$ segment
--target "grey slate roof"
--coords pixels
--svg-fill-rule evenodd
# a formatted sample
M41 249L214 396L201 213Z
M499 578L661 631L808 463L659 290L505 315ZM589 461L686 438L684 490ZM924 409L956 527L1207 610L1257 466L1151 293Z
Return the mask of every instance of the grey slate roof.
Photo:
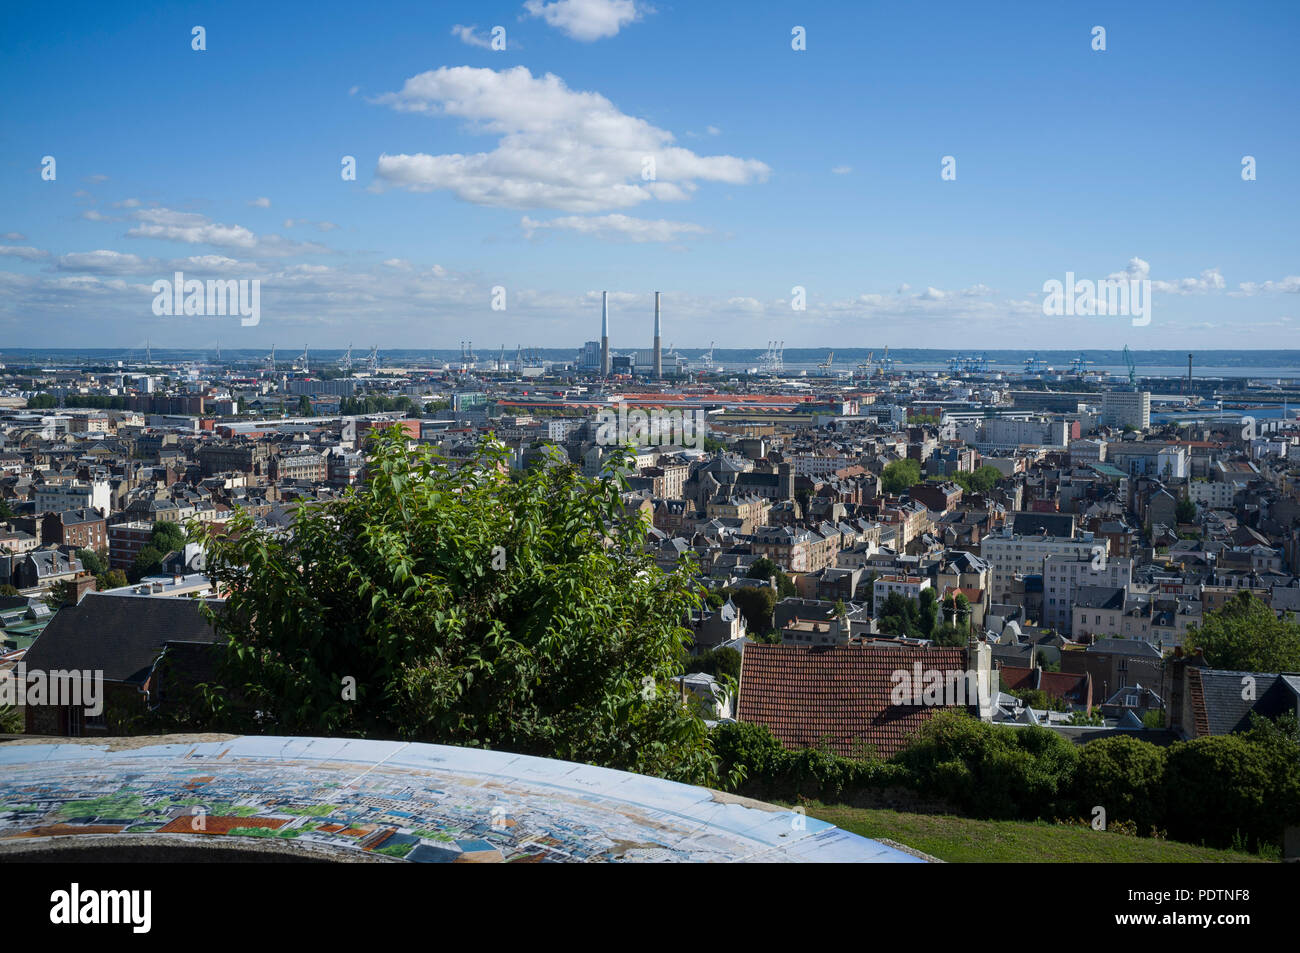
M1268 717L1274 717L1289 712L1300 715L1300 676L1265 673L1249 673L1209 669L1202 669L1200 673L1204 703L1210 734L1220 735L1247 730L1250 726L1249 715L1252 711ZM1252 676L1255 682L1255 699L1243 700L1243 677Z
M143 598L127 595L88 593L77 606L67 606L59 610L29 650L24 660L29 670L55 670L86 669L102 671L106 681L142 684L165 644L171 641L213 643L218 639L215 631L203 617L197 600L178 598Z

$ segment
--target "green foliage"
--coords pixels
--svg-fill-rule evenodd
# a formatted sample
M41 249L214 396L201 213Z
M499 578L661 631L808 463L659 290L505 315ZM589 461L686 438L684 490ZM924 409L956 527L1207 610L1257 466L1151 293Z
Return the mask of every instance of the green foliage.
M722 776L731 778L728 790L742 790L750 796L785 799L804 797L835 800L857 790L882 788L903 783L905 774L893 764L874 758L850 759L816 749L786 750L764 726L747 723L720 723L713 731L714 746L720 761Z
M354 416L367 414L396 412L409 413L414 407L412 399L405 395L393 398L377 395L366 395L362 397L343 397L340 402L340 414L346 416Z
M772 632L774 628L773 616L778 594L768 586L760 587L735 587L726 591L743 616L750 632L760 635Z
M1280 842L1284 827L1300 822L1300 746L1282 734L1257 725L1254 732L1242 735L1208 736L1176 744L1169 749L1165 779L1166 823L1171 837L1220 846L1244 845L1254 849Z
M297 412L298 416L307 417L314 416L313 406L310 397L306 394L302 394L299 398Z
M18 589L12 585L7 583L0 586L0 596L17 596L21 594Z
M1095 805L1105 809L1108 824L1119 821L1132 821L1140 831L1147 831L1164 823L1164 812L1166 749L1128 735L1120 735L1091 741L1083 747L1080 757L1077 790L1077 815L1091 818Z
M941 710L925 723L912 745L893 759L910 773L914 785L924 793L938 797L979 817L1006 818L1054 817L1073 806L1073 786L1079 753L1075 746L1051 730L1032 726L1014 728L990 725L959 711Z
M6 498L0 497L0 520L9 519L15 516L15 514Z
M50 394L42 392L33 395L27 399L27 409L50 409L58 406L58 402L57 398Z
M688 660L685 669L686 674L701 672L712 675L717 678L727 677L738 682L740 677L742 657L736 649L728 647L718 647Z
M945 475L930 478L935 481L950 481L960 485L966 494L988 494L1002 477L1001 471L991 465L983 465L973 472L960 471Z
M246 511L236 511L226 536L196 525L191 534L206 541L208 573L230 593L225 610L214 620L229 642L222 684L210 691L211 723L266 733L395 738L497 749L591 763L698 783L716 781L707 726L677 699L670 679L681 672L686 631L679 622L700 605L689 562L665 574L643 550L647 521L626 515L619 496L627 482L613 469L626 463L617 453L599 480L585 480L570 464L532 471L517 483L505 478L506 450L484 441L476 461L454 470L426 446L408 450L405 435L394 426L377 437L372 449L369 482L338 499L299 507L290 537L259 531Z
M83 548L76 551L75 556L81 563L84 570L94 575L98 576L104 572L106 567L97 553L89 549Z
M25 732L25 720L23 715L16 706L0 705L0 734L18 734Z
M112 589L124 587L130 583L124 571L117 569L111 569L96 577L96 590L102 592Z
M146 575L153 575L161 572L163 554L154 545L146 544L137 554L133 562L126 572L128 582L134 584Z
M919 461L911 459L901 459L890 463L885 466L881 474L882 492L891 495L898 495L910 487L920 482L921 472Z
M186 538L185 531L177 523L161 521L155 524L151 534L151 543L160 553L165 554L182 549Z
M887 634L917 638L930 638L935 631L937 620L937 597L931 587L921 591L918 600L913 600L898 592L890 592L878 614L878 624L881 631Z
M1175 518L1178 523L1191 523L1195 521L1197 516L1197 507L1194 501L1187 497L1183 497L1178 500L1175 511Z
M1300 669L1300 625L1291 617L1281 620L1266 605L1247 590L1242 590L1238 595L1216 611L1204 617L1202 624L1189 629L1185 643L1189 650L1202 649L1207 660L1215 668L1235 671L1258 672L1294 672Z
M1061 699L1051 695L1041 689L1025 688L1015 690L1007 693L1019 699L1032 708L1036 709L1063 712L1067 709L1066 703Z
M775 575L777 582L777 592L780 599L797 596L798 592L797 587L787 574L773 561L767 557L761 557L752 564L746 574L746 578L768 580Z
M917 627L922 638L931 638L936 624L938 614L937 597L933 587L927 587L920 592L917 602Z

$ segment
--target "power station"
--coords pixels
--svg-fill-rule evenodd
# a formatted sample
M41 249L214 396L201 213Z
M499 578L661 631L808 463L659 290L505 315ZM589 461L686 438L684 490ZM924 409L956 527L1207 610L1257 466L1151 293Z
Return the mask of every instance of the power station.
M601 377L610 377L611 363L609 341L608 292L602 291L602 321L601 344Z
M610 346L608 291L602 291L601 330L599 341L587 341L578 355L578 368L606 379L615 374L628 374L658 380L664 379L663 365L665 356L662 340L662 292L654 291L654 319L652 345L648 350L638 349L629 354L615 355ZM670 363L676 360L678 367L682 362L669 352Z
M655 379L662 379L661 312L660 304L661 292L655 291L655 314L653 344L653 366Z

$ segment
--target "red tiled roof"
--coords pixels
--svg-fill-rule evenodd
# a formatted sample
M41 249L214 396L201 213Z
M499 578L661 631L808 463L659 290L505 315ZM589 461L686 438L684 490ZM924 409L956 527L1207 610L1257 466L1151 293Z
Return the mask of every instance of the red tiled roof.
M906 746L908 740L939 707L891 705L894 672L901 670L911 673L916 662L925 670L966 671L966 651L958 648L896 648L853 646L814 648L782 645L750 644L743 653L738 712L738 720L765 725L787 749L826 746L840 755L853 755L861 745L871 745L879 756L888 758Z
M1073 701L1091 707L1090 676L1086 674L1040 671L1038 688L1051 697ZM1003 685L1010 691L1034 687L1033 669L1025 667L1003 665L999 670Z

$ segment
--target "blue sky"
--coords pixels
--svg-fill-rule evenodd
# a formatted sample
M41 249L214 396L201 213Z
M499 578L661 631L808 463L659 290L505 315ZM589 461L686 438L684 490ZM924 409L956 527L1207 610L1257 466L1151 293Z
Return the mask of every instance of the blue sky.
M647 346L653 290L664 291L665 337L680 346L761 346L778 337L792 347L1300 347L1298 72L1294 52L1300 5L1179 3L677 3L604 0L427 3L9 4L0 16L0 82L6 93L0 136L0 346L20 346L300 346L456 347L576 346L598 333L599 289L609 289L615 347ZM1126 317L1044 317L1042 284L1070 272L1094 280L1121 273L1153 281L1152 323L1135 328ZM250 328L227 316L155 317L151 284L180 268L188 278L260 279L262 322ZM486 48L496 25L505 27L506 51ZM941 157L956 158L956 180L940 179ZM341 179L340 160L356 157L356 181ZM206 28L206 51L191 49L193 25ZM1254 155L1258 179L1242 181L1241 161ZM793 287L806 288L807 310L791 310ZM793 26L806 28L806 50L791 50ZM1106 28L1106 51L1091 49L1096 25ZM493 288L505 288L506 310L492 310ZM56 179L41 178L45 155L55 157Z

